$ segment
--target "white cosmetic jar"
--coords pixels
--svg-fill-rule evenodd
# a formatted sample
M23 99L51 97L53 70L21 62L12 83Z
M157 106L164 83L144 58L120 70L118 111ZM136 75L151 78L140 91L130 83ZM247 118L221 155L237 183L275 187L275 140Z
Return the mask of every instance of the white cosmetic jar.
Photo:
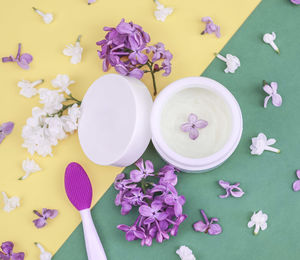
M188 77L175 81L163 89L157 97L153 105L150 122L152 135L152 141L157 151L163 159L168 163L185 172L207 172L219 166L229 158L235 150L239 143L242 134L243 126L242 114L238 103L230 91L221 84L214 80L204 77ZM230 115L231 125L230 131L226 140L223 146L212 154L203 157L195 158L176 152L166 140L162 127L162 115L169 102L178 94L190 89L194 89L196 88L210 92L214 95L223 100L227 107ZM180 124L177 128L172 131L180 131ZM187 135L189 133L181 133Z

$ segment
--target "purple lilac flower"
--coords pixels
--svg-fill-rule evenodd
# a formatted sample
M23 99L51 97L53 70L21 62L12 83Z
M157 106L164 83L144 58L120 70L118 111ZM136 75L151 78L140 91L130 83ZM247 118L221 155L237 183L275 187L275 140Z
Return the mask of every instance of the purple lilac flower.
M3 140L4 140L6 136L10 134L13 130L14 126L14 123L12 122L7 122L0 125L0 144L1 144Z
M213 21L211 17L203 17L202 20L202 22L206 23L206 26L205 30L201 33L202 35L206 33L211 34L211 33L215 33L215 35L219 38L221 37L220 30L220 26L217 25L213 23Z
M296 172L296 174L298 178L298 180L296 180L293 184L293 190L295 191L299 191L300 189L300 172L299 168Z
M174 186L177 184L177 174L176 176L175 171L179 171L178 170L174 168L174 167L170 165L166 165L161 169L160 170L158 174L158 175L162 177L160 178L159 183L160 184L168 183Z
M135 165L137 166L139 170L136 169L131 171L130 173L130 177L133 182L139 182L143 179L149 176L154 176L153 171L154 173L154 167L151 161L147 160L145 162L145 167L143 159L139 159L136 163Z
M195 140L198 138L199 134L199 129L205 128L208 124L208 122L204 120L200 119L198 119L197 115L196 115L192 113L188 116L188 122L181 125L181 130L184 132L188 132L189 134L190 139Z
M25 256L24 252L15 253L13 252L14 244L13 242L7 241L8 242L3 242L1 246L0 257L0 259L5 260L22 260L26 257Z
M267 106L267 104L270 98L272 99L272 104L277 107L280 107L282 104L282 98L277 92L278 87L278 83L276 82L271 82L270 85L265 82L264 80L264 83L263 90L269 95L265 98L264 103L264 108L268 107Z
M54 210L49 209L45 208L42 209L42 214L35 210L33 212L40 218L33 220L33 222L37 228L42 228L47 225L47 220L48 218L53 219L58 215L58 211L54 209Z
M3 57L2 60L3 63L8 62L17 62L18 65L22 68L27 70L28 68L29 70L29 64L32 62L33 58L31 54L25 53L21 55L21 43L19 43L18 46L18 50L17 54L15 58L11 55L8 57Z
M243 190L239 187L240 183L237 183L232 185L228 182L221 180L220 179L219 184L222 187L226 190L226 194L225 195L221 195L218 197L222 198L226 198L230 196L230 195L234 197L242 197L244 194Z
M115 28L111 27L104 27L103 30L107 32L105 39L97 42L96 44L101 47L101 50L97 50L99 58L103 60L103 66L102 64L103 71L107 71L111 65L121 75L134 77L138 79L141 79L145 73L151 73L154 87L154 95L156 95L156 85L154 73L164 69L163 77L169 75L171 71L171 64L172 54L167 50L161 42L153 46L148 46L150 39L149 34L144 31L142 27L131 22L127 23L123 18L120 23ZM157 63L161 61L160 65ZM152 60L150 58L152 54Z
M201 232L203 233L207 233L210 235L217 235L221 233L222 231L222 229L220 225L213 222L218 222L218 218L211 218L210 221L208 219L204 211L204 210L201 209L200 211L204 219L205 223L202 221L201 220L195 223L194 224L193 226L195 231Z
M300 0L290 0L293 4L298 5L300 5Z

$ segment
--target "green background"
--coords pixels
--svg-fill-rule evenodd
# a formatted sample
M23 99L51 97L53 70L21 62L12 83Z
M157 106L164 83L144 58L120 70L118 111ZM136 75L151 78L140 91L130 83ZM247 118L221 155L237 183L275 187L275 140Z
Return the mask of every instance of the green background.
M225 164L211 172L203 174L179 173L178 192L186 197L187 202L184 207L184 213L189 216L180 227L177 237L173 237L161 244L154 242L151 248L141 247L139 241L127 242L123 232L116 229L117 224L133 224L137 212L124 216L120 216L120 208L113 205L116 192L112 186L96 205L92 212L96 226L109 259L179 259L175 252L178 247L185 245L191 248L197 259L275 259L287 259L291 260L300 258L300 193L292 191L292 184L296 179L295 170L300 167L299 157L300 147L300 116L300 6L293 5L287 0L264 0L260 4L222 51L223 55L230 53L239 57L241 61L241 67L233 74L228 75L223 72L225 65L222 61L215 59L202 75L217 80L229 89L237 99L241 107L244 121L244 130L241 141L236 151ZM79 225L55 256L53 260L87 260L81 224ZM208 216L219 218L224 233L217 236L211 236L193 231L192 224L201 218L199 209L204 208ZM251 137L256 136L260 132L278 140L274 146L281 150L280 154L266 152L260 156L250 156ZM279 87L278 91L284 100L281 108L275 108L270 101L267 109L263 109L264 94L262 87L262 80L278 82ZM232 182L240 182L245 194L242 198L221 199L217 197L225 191L217 184L220 179ZM254 236L253 229L248 229L247 224L254 211L261 210L269 216L267 229ZM271 47L262 42L263 33L275 31L277 35L276 43L281 51L280 55L276 54ZM142 158L153 160L158 170L164 164L151 145ZM182 51L189 51L188 42ZM129 167L124 171L128 173L134 167Z

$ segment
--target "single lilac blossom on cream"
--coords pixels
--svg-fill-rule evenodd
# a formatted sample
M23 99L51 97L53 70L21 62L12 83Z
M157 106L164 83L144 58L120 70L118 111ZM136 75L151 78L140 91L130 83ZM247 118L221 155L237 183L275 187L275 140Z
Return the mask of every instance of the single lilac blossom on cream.
M282 104L282 98L277 92L278 87L278 83L276 82L271 82L270 85L266 82L264 81L263 85L264 83L263 90L269 95L265 98L264 103L264 108L268 107L267 106L267 104L270 98L272 99L272 104L277 107L280 107Z
M270 33L272 34L268 33L266 33L263 37L263 41L267 44L269 44L278 54L280 53L279 49L275 43L274 40L276 39L276 35L275 32Z
M211 17L203 17L202 20L202 22L206 23L206 27L204 31L203 30L201 34L203 35L207 33L210 34L215 33L215 35L219 38L221 37L220 30L220 26L219 26L215 24L214 23Z
M27 158L27 159L23 161L22 165L23 171L24 169L25 174L24 176L19 178L19 180L24 180L32 173L34 173L41 170L40 166L32 159Z
M75 82L74 80L70 80L69 76L65 74L58 74L55 79L54 78L51 82L53 86L54 87L59 89L58 92L64 92L68 95L72 94L71 93L69 89L68 90L69 85L74 84Z
M7 212L10 212L18 207L20 207L20 199L18 197L14 196L9 198L5 192L2 192L4 203L5 204L3 210Z
M217 235L221 233L222 231L222 229L220 225L215 222L219 222L218 218L211 218L209 221L203 209L200 210L200 211L202 215L205 222L201 221L201 220L193 224L193 227L195 231L200 232L211 235Z
M20 252L16 253L13 252L14 244L14 243L10 241L6 241L1 244L0 259L5 260L24 260L25 256L24 252Z
M3 57L2 60L3 63L10 62L17 62L18 65L23 69L29 69L29 64L32 62L33 58L29 53L23 53L21 56L21 43L19 43L18 46L18 50L17 54L15 58L11 55L8 57Z
M296 180L293 184L293 190L295 191L299 191L300 189L300 172L299 168L296 172L296 174L298 178L298 180Z
M11 131L12 133L14 127L14 123L9 121L9 122L2 123L0 126L0 144L1 144L7 135L11 134Z
M35 210L32 212L35 214L40 218L33 220L34 225L38 228L42 228L47 225L47 220L48 218L53 219L58 215L58 211L54 209L53 210L45 208L42 209L42 214Z
M172 13L174 9L170 7L163 7L165 6L161 4L158 0L154 0L154 1L156 5L156 11L154 13L157 20L160 21L164 22L167 17L172 14Z
M188 132L189 134L190 139L195 140L198 138L199 134L199 129L201 129L207 127L208 123L207 121L200 119L198 119L198 116L192 113L188 116L188 122L181 125L180 129L184 132Z
M250 147L252 156L253 155L261 155L265 150L277 153L280 153L280 150L270 146L276 143L276 139L272 138L271 139L267 139L266 135L262 133L259 133L257 137L253 137L252 139L252 143Z
M236 183L231 185L230 183L222 180L220 180L219 183L220 186L226 190L226 194L225 195L221 195L218 197L222 198L226 198L230 196L230 195L234 197L242 197L244 194L243 190L239 187L240 183Z
M235 71L241 66L239 58L230 54L228 54L227 53L226 58L219 54L216 54L216 57L225 62L227 66L227 68L223 71L226 73L235 73Z
M149 176L153 176L154 168L153 164L150 160L146 160L145 163L145 165L143 159L141 158L134 164L138 167L138 171L137 169L131 171L130 173L130 177L133 182L139 182L143 179Z
M34 96L38 93L37 89L34 87L44 82L44 81L45 80L41 79L33 82L31 82L27 80L22 80L18 82L18 87L22 88L21 89L19 93L23 96L29 98L30 98Z
M45 250L41 244L36 242L34 243L40 250L40 260L51 260L52 258L52 254L49 252L45 251Z
M260 229L263 230L267 229L267 225L268 215L263 213L261 210L260 211L256 213L254 212L252 216L250 221L248 223L248 227L251 228L254 226L255 226L254 233L254 235L256 235L258 234Z
M53 20L53 15L50 13L44 13L36 8L34 7L32 7L34 11L42 17L44 22L47 24L50 24Z
M75 43L75 45L71 44L67 45L65 49L63 50L63 54L71 57L70 62L73 64L78 64L81 60L83 49L80 45L80 43L81 35L79 35Z
M176 253L180 258L182 260L196 260L195 256L193 254L192 250L186 246L182 245L184 246L181 246L178 250L177 248Z

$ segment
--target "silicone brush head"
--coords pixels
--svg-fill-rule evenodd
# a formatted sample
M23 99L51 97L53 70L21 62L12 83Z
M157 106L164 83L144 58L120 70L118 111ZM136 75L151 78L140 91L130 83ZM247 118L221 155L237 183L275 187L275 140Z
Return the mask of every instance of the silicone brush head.
M92 188L91 183L88 176L82 166L77 163L73 162L67 166L65 173L65 190L68 197L70 201L77 210L82 210L90 208L92 200Z

